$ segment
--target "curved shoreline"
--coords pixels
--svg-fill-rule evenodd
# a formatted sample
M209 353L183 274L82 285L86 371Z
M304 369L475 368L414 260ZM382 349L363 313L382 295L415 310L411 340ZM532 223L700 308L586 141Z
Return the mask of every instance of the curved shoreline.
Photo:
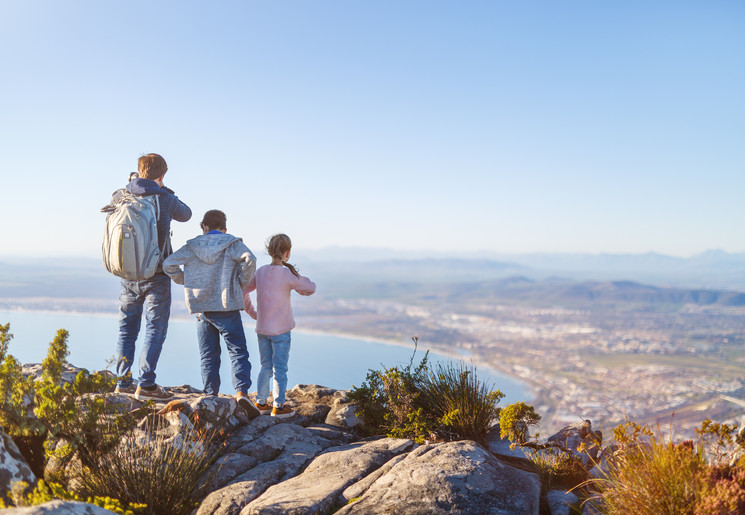
M426 346L419 343L415 349L424 352L429 351L453 359L469 363L476 369L482 367L499 375L503 375L522 386L531 399L537 398L539 386L502 368L492 365L483 358L476 356L472 353L465 355L460 354L454 349L443 346L430 344ZM414 344L411 340L402 341L358 334L315 329L301 328L296 327L292 331L306 334L344 338L405 348L414 350ZM31 314L73 316L90 316L100 318L117 318L118 314L92 311L86 311L38 310L22 308L12 308L10 309L0 309L0 311ZM179 314L171 317L171 321L180 322L190 322L190 315ZM253 329L253 325L248 325L244 322L244 327Z

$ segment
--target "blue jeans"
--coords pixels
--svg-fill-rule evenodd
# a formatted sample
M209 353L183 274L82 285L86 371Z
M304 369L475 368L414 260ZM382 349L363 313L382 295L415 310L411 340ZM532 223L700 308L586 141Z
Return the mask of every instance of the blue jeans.
M250 377L251 367L240 311L213 312L206 312L197 314L197 331L201 363L201 372L204 385L204 393L208 395L218 395L220 387L220 357L221 351L219 338L222 334L230 356L232 373L232 385L236 392L248 393L251 383Z
M167 332L171 302L171 279L163 273L156 273L152 278L141 281L121 280L121 287L119 317L119 336L116 348L116 372L119 386L127 386L131 385L130 373L134 358L136 340L140 331L143 307L147 308L145 314L146 321L143 347L140 354L139 367L140 376L137 382L140 386L146 387L154 385L156 376L155 371Z
M291 335L289 331L278 335L267 335L257 334L261 365L261 369L257 379L258 402L265 403L269 393L270 380L274 377L274 406L279 407L283 406L285 402L285 395L287 384L287 376L289 356L291 344Z

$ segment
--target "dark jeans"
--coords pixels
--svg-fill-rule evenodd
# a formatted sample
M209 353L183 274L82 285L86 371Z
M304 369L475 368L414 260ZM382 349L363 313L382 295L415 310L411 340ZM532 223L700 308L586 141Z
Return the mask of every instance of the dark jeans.
M156 273L152 278L140 281L121 280L119 323L119 337L116 349L118 386L128 386L130 381L126 376L130 372L134 359L135 345L140 328L144 306L146 320L144 341L139 360L139 378L136 382L141 386L146 387L154 385L156 376L155 371L167 332L171 302L171 279L163 273Z
M197 317L197 331L201 363L201 370L204 386L204 393L208 395L215 395L219 393L220 385L220 334L224 338L231 360L233 390L247 393L251 385L250 375L251 367L240 311L219 311L199 313Z

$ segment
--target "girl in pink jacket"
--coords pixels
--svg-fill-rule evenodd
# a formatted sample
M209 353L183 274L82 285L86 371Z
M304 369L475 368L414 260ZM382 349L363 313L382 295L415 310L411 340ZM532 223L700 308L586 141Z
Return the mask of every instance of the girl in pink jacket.
M291 343L291 331L295 326L290 299L292 289L305 296L315 293L316 285L309 279L300 275L294 267L288 262L291 250L291 240L286 234L278 234L271 237L265 249L272 258L272 263L259 268L251 280L242 290L246 313L257 321L256 326L261 365L257 381L257 399L256 406L261 413L281 418L291 417L296 413L291 408L284 406L286 389L289 354ZM268 405L269 381L274 378L273 407ZM249 293L257 290L257 309L253 308Z

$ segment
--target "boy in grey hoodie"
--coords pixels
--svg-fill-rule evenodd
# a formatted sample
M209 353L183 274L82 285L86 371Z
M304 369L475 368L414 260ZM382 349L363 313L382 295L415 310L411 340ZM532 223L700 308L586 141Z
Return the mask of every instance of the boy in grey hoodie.
M205 214L201 226L204 234L194 238L164 261L163 269L176 283L185 285L186 303L190 313L197 313L197 327L204 392L208 395L217 395L220 387L220 334L224 340L231 358L232 381L238 403L252 419L261 414L247 395L251 382L250 376L251 368L240 312L244 307L242 289L253 277L256 267L255 257L241 239L226 233L226 216L222 211L210 210Z

